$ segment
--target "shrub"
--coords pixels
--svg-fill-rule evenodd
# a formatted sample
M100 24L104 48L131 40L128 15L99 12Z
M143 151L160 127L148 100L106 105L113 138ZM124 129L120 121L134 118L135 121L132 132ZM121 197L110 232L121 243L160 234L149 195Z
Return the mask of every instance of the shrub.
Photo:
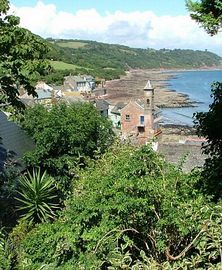
M71 198L66 201L66 207L61 214L59 220L52 224L43 224L31 231L21 244L23 257L32 264L54 264L56 269L62 269L66 265L73 265L74 269L106 269L115 266L114 261L128 253L130 257L129 268L141 261L146 265L187 265L189 270L188 264L199 268L217 264L220 257L218 246L221 242L220 237L216 238L216 228L220 231L221 222L219 218L219 212L214 205L210 205L207 199L195 189L196 182L200 179L198 174L184 174L179 170L167 163L147 146L140 148L135 148L128 146L117 145L104 154L100 160L91 164L88 169L79 172L80 179L74 187ZM209 253L204 253L205 245L209 246ZM213 211L218 214L211 216ZM110 268L110 269L121 269L123 268Z

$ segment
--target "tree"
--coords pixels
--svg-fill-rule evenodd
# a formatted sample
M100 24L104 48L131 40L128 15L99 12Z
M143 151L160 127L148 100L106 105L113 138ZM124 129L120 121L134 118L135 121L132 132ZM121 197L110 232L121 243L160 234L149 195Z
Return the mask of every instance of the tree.
M100 115L92 104L80 102L82 103L74 103L70 105L63 103L53 104L50 110L41 105L37 105L26 109L21 124L24 129L33 137L36 144L35 150L27 154L25 158L28 165L31 166L38 166L45 170L57 179L58 182L64 190L69 190L70 179L73 178L75 167L80 164L85 164L87 159L95 157L97 151L103 153L109 145L113 142L114 134L112 130L112 126L110 121Z
M29 95L36 95L34 88L34 82L39 74L44 74L49 69L49 65L44 59L45 56L48 50L46 43L39 37L33 34L29 31L18 26L20 21L18 17L11 15L7 15L9 8L9 1L5 0L1 0L0 5L0 52L1 50L0 59L0 106L7 106L11 105L16 108L20 109L24 107L19 98L19 90L22 86L26 90Z
M222 125L221 127L222 119L222 83L218 82L212 83L212 92L211 96L213 99L213 101L209 107L209 111L207 112L196 113L194 116L195 120L195 126L197 130L197 134L200 136L204 136L207 140L207 143L203 145L202 149L204 153L208 155L205 161L204 168L202 174L202 179L200 183L201 188L207 193L213 196L214 200L218 200L222 195L222 130ZM189 0L187 2L187 6L191 13L191 17L203 26L207 33L214 35L218 33L222 26L222 0L203 0L199 2Z
M188 10L189 10L191 14L191 18L195 20L202 25L202 27L206 30L208 34L213 35L217 34L220 29L221 29L222 25L222 1L220 0L202 0L197 2L197 1L188 0L186 3L187 3Z
M195 126L197 130L197 134L200 136L204 136L207 140L207 143L202 146L203 152L208 156L205 161L204 168L202 175L201 188L207 193L213 195L215 200L218 200L222 195L222 83L216 82L212 84L212 92L211 97L213 98L213 102L210 104L208 112L199 112L194 115L195 119Z

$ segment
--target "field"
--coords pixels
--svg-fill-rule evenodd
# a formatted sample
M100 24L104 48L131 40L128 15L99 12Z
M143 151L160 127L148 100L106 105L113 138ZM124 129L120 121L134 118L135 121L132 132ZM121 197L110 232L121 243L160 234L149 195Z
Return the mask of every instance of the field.
M65 42L57 42L56 44L61 47L71 48L76 49L81 48L87 45L89 43L77 41L67 41Z
M93 70L91 69L80 66L72 64L70 64L60 61L54 61L50 60L50 63L52 67L56 70L76 70L78 68L85 68L87 70Z

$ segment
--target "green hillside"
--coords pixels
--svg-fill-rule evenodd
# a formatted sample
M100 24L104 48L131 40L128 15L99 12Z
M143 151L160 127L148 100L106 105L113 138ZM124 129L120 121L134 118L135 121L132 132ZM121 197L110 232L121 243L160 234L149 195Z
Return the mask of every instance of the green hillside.
M50 65L56 70L66 70L68 69L70 70L74 70L79 67L73 64L66 63L62 61L56 61L50 60Z
M58 40L48 39L51 49L48 55L48 58L55 61L61 61L68 64L74 65L76 68L74 69L76 73L89 73L89 69L91 75L107 79L117 78L131 68L153 69L164 68L182 68L186 69L193 68L205 67L220 66L222 58L215 54L208 51L200 51L175 49L173 50L165 49L157 50L148 48L148 49L131 48L126 46L121 45L100 43L93 41L71 40ZM61 69L73 69L68 66L63 64ZM58 66L54 68L58 69Z
M56 70L76 70L83 67L76 65L68 63L61 61L49 60L51 66ZM93 70L90 68L85 68L88 70Z

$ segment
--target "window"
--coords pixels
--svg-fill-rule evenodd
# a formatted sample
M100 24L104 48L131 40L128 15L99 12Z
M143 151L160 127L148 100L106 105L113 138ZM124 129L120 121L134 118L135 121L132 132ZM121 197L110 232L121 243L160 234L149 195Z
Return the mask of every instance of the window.
M138 129L139 134L140 133L144 133L145 132L145 128L143 126L139 126Z
M144 116L145 115L141 115L140 118L140 124L143 125L144 125L144 119L145 121Z
M128 115L125 115L125 119L126 121L130 121L130 115L126 114Z
M146 101L148 106L150 106L150 99L147 99Z

